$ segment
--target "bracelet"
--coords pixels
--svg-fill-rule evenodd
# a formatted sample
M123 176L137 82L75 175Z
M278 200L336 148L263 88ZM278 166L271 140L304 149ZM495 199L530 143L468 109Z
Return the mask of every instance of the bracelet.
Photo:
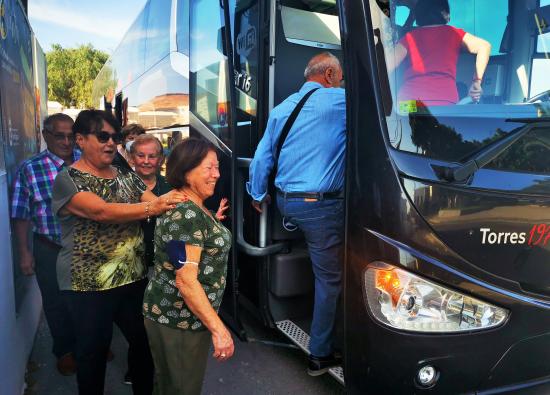
M150 220L150 208L151 202L149 201L145 203L145 210L146 220L149 224Z
M479 81L480 83L482 80L482 78L473 78L472 81L473 82Z

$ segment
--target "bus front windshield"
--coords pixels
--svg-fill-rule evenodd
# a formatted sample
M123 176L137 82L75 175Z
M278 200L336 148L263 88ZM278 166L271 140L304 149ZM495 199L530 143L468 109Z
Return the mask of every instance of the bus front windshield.
M489 0L371 0L371 13L377 50L379 72L390 141L394 148L447 161L461 161L485 146L524 126L520 119L550 118L550 27L550 0L527 0L523 1ZM490 166L513 171L523 171L548 174L550 170L550 131L546 129L535 129L516 144L507 155L503 155Z

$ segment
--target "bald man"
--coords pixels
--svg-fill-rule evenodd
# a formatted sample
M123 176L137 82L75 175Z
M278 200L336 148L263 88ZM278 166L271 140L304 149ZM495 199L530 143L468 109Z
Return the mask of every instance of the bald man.
M333 354L333 336L336 313L341 286L341 279L344 225L344 203L343 199L346 138L346 116L345 93L340 87L343 77L341 65L334 55L326 52L315 56L309 62L304 73L306 81L299 91L286 99L271 112L265 132L258 146L251 165L247 191L251 195L255 209L261 213L261 204L265 201L269 202L268 187L269 176L276 164L275 186L277 190L277 204L281 214L303 231L307 243L315 279L315 298L311 334L308 373L314 377L327 372L330 367L341 364L341 360ZM277 159L277 148L285 123L300 101L309 94L308 98L285 139Z

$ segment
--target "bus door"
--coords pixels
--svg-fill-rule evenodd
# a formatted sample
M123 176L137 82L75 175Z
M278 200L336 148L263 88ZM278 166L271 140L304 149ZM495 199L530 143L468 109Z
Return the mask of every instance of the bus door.
M214 195L206 203L210 209L216 210L221 198L226 197L230 202L230 211L226 225L232 232L235 240L237 235L235 210L238 200L235 194L234 181L236 158L234 151L236 146L235 135L235 122L232 96L234 92L230 89L232 84L232 66L228 61L228 55L231 50L230 43L226 46L226 21L223 4L220 0L199 0L189 2L190 12L190 68L189 76L190 98L190 136L204 138L213 143L217 148L221 176ZM220 313L223 319L241 339L246 337L239 318L239 307L237 302L239 267L236 257L236 248L233 247L229 262L226 289Z
M279 329L306 352L308 352L309 330L312 316L314 283L309 256L303 235L293 225L282 218L275 204L276 191L270 186L271 204L264 206L263 214L259 215L252 208L250 198L245 189L245 184L248 179L250 161L263 134L270 110L290 95L298 91L304 82L304 70L309 60L315 55L328 50L341 58L339 24L335 3L323 1L285 1L230 0L228 11L231 27L231 43L225 44L233 49L232 65L234 69L234 83L231 87L235 98L235 118L234 153L236 157L236 174L235 181L236 199L237 257L239 269L239 301L266 324ZM342 380L341 369L337 375Z

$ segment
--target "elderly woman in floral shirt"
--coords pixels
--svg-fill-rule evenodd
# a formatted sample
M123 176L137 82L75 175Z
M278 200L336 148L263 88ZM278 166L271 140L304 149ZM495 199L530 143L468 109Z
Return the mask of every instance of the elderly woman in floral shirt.
M189 200L178 205L158 218L155 233L155 270L145 293L143 308L147 333L155 366L155 394L200 394L211 340L214 347L214 357L221 361L230 358L235 350L231 335L217 314L225 290L228 257L231 246L231 233L216 217L223 218L223 212L227 207L224 199L217 214L213 215L204 205L204 200L212 196L220 174L215 148L206 141L190 138L184 140L174 148L167 162L167 181L176 189L188 196Z

